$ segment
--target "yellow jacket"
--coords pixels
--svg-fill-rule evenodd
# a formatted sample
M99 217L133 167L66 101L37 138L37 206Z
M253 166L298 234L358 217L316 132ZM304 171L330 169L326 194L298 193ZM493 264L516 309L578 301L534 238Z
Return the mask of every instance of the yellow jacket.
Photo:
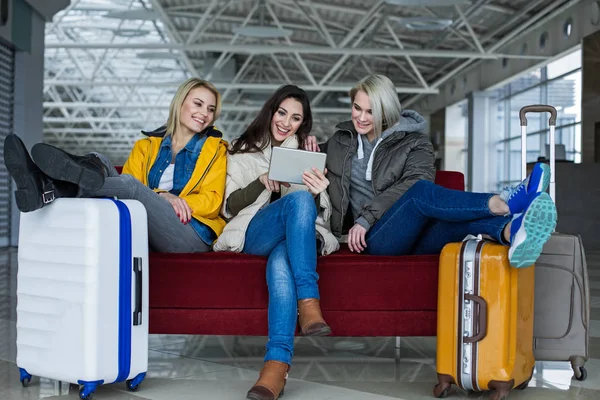
M192 210L192 216L196 219L209 227L219 236L222 232L226 223L219 214L224 198L226 176L227 142L221 139L221 133L214 128L208 131L208 137L203 146L190 179L184 187L179 196L184 199ZM123 168L122 173L132 175L145 185L148 185L148 175L158 155L162 140L162 135L144 138L136 142ZM152 133L159 133L157 130Z

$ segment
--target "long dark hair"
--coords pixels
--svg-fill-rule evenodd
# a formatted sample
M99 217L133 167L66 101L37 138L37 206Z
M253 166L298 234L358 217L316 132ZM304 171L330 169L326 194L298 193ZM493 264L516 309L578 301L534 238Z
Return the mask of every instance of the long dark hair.
M259 152L265 149L269 145L271 136L270 127L273 116L283 101L291 97L301 103L303 110L303 120L296 133L299 143L299 148L303 148L305 141L309 134L312 128L312 116L308 94L302 89L294 85L286 85L279 88L265 103L257 116L238 139L235 140L229 152L231 154L253 152Z

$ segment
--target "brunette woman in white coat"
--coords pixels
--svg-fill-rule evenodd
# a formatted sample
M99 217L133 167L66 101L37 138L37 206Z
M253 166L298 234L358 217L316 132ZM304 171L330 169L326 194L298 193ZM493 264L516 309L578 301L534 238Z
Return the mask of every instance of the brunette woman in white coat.
M248 393L247 398L257 400L276 399L282 394L293 353L294 338L297 316L303 335L318 336L329 335L331 330L321 315L316 268L317 251L324 255L336 251L340 245L330 231L328 221L331 214L331 206L326 190L329 183L323 172L316 169L303 175L304 186L268 180L268 172L272 147L301 148L312 127L312 116L308 97L305 91L293 85L287 85L278 89L265 104L256 118L229 148L225 200L221 213L230 220L214 247L214 251L234 251L269 257L266 274L269 293L268 318L269 337L264 365L258 380Z

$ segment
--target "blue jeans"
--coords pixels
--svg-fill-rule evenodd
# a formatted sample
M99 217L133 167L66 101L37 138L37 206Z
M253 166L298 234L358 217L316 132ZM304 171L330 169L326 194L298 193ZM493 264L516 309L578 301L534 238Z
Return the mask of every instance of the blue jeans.
M269 293L268 316L268 340L265 361L273 360L291 364L297 320L297 300L311 298L319 298L316 267L317 260L315 223L317 215L317 211L314 198L309 192L302 191L289 194L263 208L253 217L246 232L244 253L264 256L268 257L266 276Z
M467 192L448 189L428 181L418 181L374 224L366 235L367 253L377 255L438 254L447 243L461 241L469 234L477 235L482 234L489 235L500 243L507 244L503 237L504 227L511 221L511 217L494 215L490 210L488 203L493 194Z

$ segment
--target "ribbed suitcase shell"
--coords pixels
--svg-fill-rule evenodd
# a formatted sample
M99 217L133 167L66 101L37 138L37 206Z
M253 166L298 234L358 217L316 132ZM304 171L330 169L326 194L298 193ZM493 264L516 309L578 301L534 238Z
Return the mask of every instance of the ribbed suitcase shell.
M29 374L72 383L98 382L113 383L121 373L119 359L127 356L124 349L130 341L130 367L125 379L131 379L147 371L148 357L148 240L146 211L140 202L133 200L123 200L131 215L131 256L141 258L142 275L142 304L141 325L131 327L131 336L120 338L124 329L119 327L120 313L120 278L130 279L131 310L121 310L130 314L129 320L133 321L133 312L136 305L136 277L133 271L133 259L130 267L131 277L120 277L120 214L116 203L109 199L64 198L34 212L21 214L19 238L17 292L17 365ZM93 384L88 391L95 389Z
M477 391L494 390L491 399L503 399L513 387L526 387L532 375L534 366L533 347L534 267L519 269L511 268L508 261L508 247L496 243L473 239L460 243L452 243L445 246L440 256L437 337L437 370L439 383L434 390L435 397L445 397L451 385L455 384L464 389Z

